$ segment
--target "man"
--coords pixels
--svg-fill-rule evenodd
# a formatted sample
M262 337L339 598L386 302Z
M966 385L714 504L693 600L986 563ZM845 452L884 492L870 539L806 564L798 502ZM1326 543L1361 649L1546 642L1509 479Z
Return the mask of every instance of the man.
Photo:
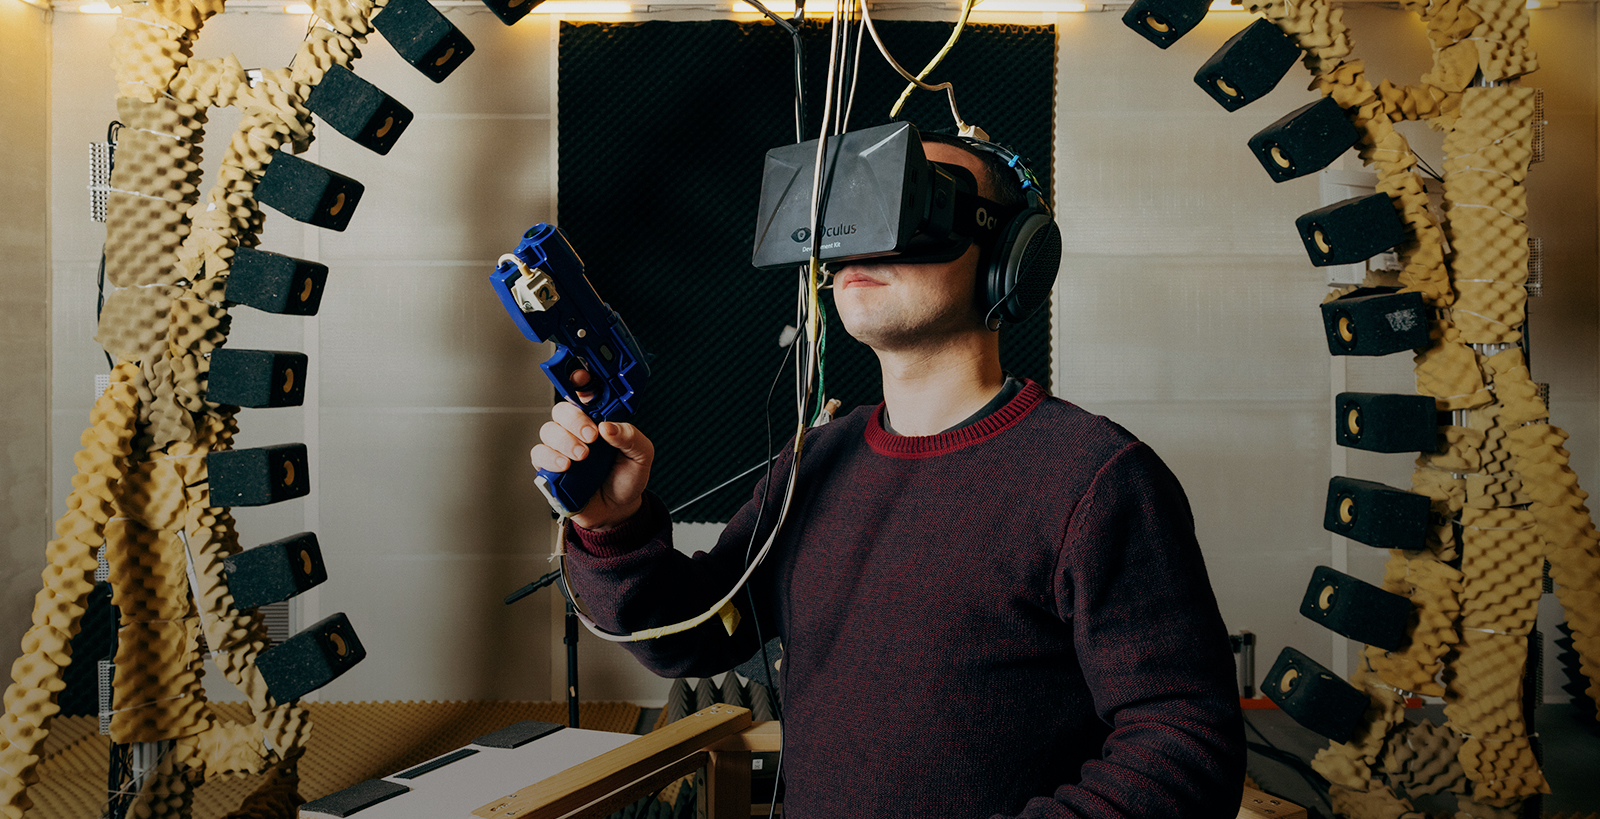
M875 350L882 368L884 404L858 409L807 434L793 506L769 558L736 600L743 618L731 637L716 618L690 631L626 646L663 677L711 676L748 659L766 637L783 636L785 813L796 819L859 817L1234 817L1239 810L1245 746L1228 641L1194 536L1191 512L1176 480L1150 449L1122 428L1005 375L976 281L981 247L947 263L867 262L845 265L833 279L836 308L849 333ZM732 520L712 553L690 558L672 549L667 511L645 488L654 452L648 438L628 423L596 426L573 405L556 406L531 455L534 466L563 472L600 435L620 450L610 480L578 516L569 543L568 578L603 628L628 632L698 616L727 593L773 527L791 461L780 457L763 507L763 491ZM983 196L1003 202L1021 199L1015 173L958 140L923 136L928 159L971 169Z

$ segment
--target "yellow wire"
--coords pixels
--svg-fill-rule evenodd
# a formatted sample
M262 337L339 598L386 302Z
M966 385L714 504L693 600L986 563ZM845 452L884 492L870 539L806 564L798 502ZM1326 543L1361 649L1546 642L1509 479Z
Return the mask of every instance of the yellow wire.
M970 13L978 0L965 0L955 28L946 43L922 71L917 74L917 80L924 80L949 52L957 42ZM892 108L889 115L892 119L898 114L906 101L917 87L915 83L908 84Z

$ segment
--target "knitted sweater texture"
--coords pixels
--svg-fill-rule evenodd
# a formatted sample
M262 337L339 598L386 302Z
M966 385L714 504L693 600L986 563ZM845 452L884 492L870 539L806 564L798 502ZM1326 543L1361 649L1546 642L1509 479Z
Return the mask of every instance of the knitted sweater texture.
M743 621L731 638L716 620L683 634L627 645L645 665L664 677L711 676L750 658L763 638L784 637L783 681L785 814L796 819L1046 817L1235 817L1244 770L1244 739L1227 636L1193 532L1191 512L1177 480L1148 447L1113 423L1053 397L1030 381L1014 399L978 423L935 436L900 437L883 430L879 408L862 408L807 434L793 508L767 560L738 599ZM729 525L712 553L690 557L672 549L669 517L653 495L635 518L607 532L580 531L568 563L572 584L601 626L631 631L694 617L726 593L773 527L790 463L785 455L775 468L764 511L761 489Z

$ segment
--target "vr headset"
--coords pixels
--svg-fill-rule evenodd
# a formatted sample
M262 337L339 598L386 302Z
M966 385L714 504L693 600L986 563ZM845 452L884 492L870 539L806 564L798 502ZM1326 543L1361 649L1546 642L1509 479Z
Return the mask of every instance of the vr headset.
M891 124L829 137L823 152L823 178L819 228L813 236L812 205L817 140L775 148L766 154L753 252L753 266L764 269L808 264L814 245L821 261L834 262L893 256L909 261L940 262L957 258L975 242L990 247L1020 209L1007 207L977 195L976 179L966 167L928 161L917 129L908 123Z

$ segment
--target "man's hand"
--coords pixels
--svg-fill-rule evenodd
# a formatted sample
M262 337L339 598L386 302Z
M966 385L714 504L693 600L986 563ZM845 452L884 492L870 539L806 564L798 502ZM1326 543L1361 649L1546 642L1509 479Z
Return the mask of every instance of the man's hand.
M612 473L582 511L572 517L573 522L586 529L601 530L617 526L636 513L642 504L642 494L647 485L654 452L653 443L632 424L607 422L597 425L575 404L563 400L552 408L552 419L540 428L540 443L530 451L532 466L554 472L564 472L575 462L589 456L589 444L600 438L617 448L618 453ZM588 374L580 371L573 374L572 381L580 386L588 382Z

